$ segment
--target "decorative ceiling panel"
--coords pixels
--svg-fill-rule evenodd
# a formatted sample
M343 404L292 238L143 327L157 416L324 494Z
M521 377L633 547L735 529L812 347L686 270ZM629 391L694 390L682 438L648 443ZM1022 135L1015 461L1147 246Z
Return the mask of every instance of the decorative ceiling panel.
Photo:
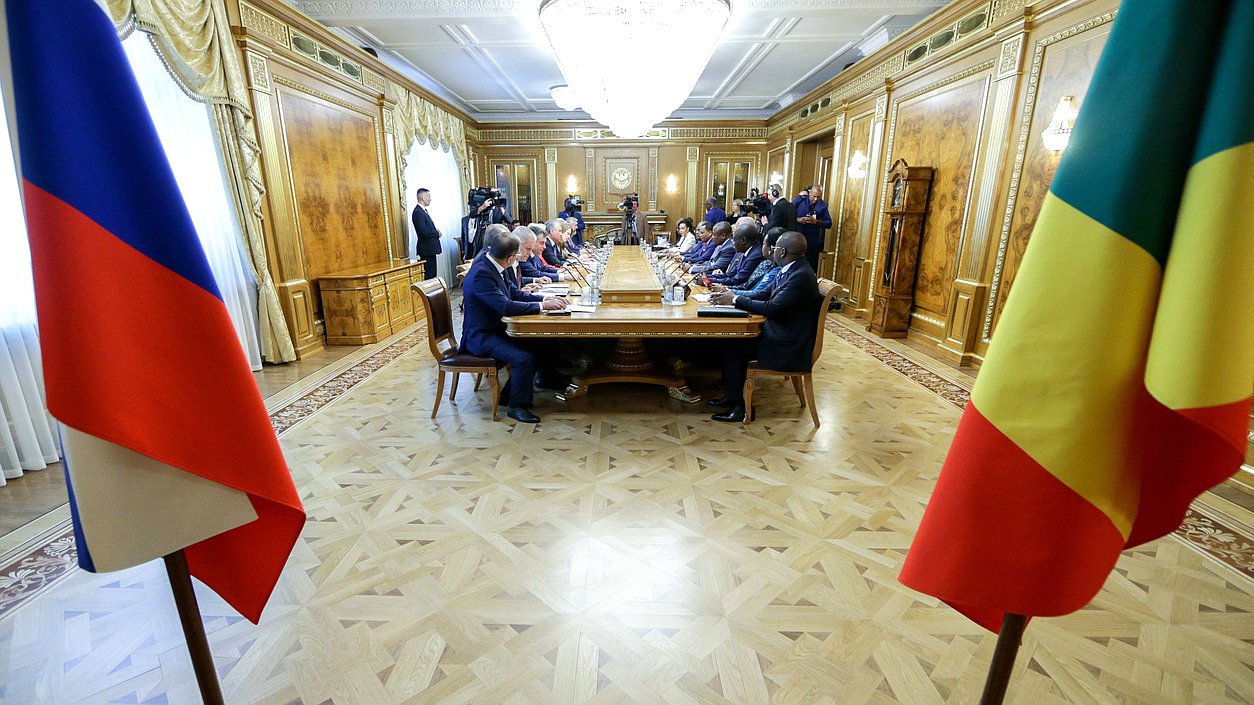
M584 112L560 110L548 95L548 88L564 81L538 20L538 0L287 0L291 4L358 45L374 48L383 60L424 87L462 109L472 117L500 121L588 119ZM942 0L732 0L732 15L711 60L690 97L672 117L694 119L765 118L838 73L843 68L945 4ZM647 93L648 77L631 75L630 48L589 45L588 51L623 51L624 89Z

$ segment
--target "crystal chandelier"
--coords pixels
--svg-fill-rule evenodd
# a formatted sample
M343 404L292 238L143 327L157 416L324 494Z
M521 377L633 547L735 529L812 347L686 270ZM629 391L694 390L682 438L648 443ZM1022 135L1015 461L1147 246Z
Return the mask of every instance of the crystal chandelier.
M707 65L730 14L730 0L542 0L538 15L555 53L560 68L578 102L595 119L621 137L640 137L684 103Z

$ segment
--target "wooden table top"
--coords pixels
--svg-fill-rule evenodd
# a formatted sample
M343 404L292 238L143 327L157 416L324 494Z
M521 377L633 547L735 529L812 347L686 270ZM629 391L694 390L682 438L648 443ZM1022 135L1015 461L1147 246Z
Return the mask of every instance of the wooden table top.
M739 318L698 317L697 311L701 304L691 297L682 305L660 304L661 285L641 250L631 246L614 247L607 267L602 290L602 302L593 313L572 313L566 317L546 314L504 317L510 337L637 337L652 338L756 337L765 318L757 315ZM651 292L656 303L628 301L611 302L611 295L632 296L647 291ZM706 293L704 287L693 287L693 293ZM578 297L571 297L572 303L579 303Z

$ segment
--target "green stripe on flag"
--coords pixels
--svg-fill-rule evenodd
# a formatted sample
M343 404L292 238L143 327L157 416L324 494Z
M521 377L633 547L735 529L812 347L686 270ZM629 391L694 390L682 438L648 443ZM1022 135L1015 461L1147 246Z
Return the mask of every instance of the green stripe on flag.
M1067 149L1050 190L1072 206L1140 246L1163 265L1168 252L1184 181L1195 152L1198 127L1208 98L1219 38L1231 7L1227 0L1125 0L1103 51Z
M1225 150L1254 141L1254 83L1249 76L1254 70L1254 1L1240 0L1233 5L1223 33L1208 102L1202 122L1194 159L1196 163Z

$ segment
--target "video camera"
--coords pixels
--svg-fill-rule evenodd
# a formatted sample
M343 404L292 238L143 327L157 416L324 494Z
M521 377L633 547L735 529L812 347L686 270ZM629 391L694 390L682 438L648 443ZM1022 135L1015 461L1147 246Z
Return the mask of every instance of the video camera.
M579 194L571 194L566 199L564 203L564 210L568 213L573 213L581 211L583 202Z
M478 187L468 192L467 201L468 206L471 212L475 213L485 202L489 202L493 206L497 206L504 208L506 204L506 200L498 189L483 187Z
M638 194L632 194L624 196L624 201L617 206L617 210L634 212L639 209L639 199Z
M745 201L745 207L748 212L755 215L769 216L772 208L772 204L767 196L763 194L758 194Z

